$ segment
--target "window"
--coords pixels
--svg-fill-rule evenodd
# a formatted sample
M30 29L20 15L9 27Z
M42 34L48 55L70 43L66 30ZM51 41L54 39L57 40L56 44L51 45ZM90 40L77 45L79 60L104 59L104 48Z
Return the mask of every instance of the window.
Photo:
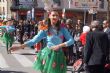
M99 8L104 9L104 0L99 0L100 2Z
M5 14L5 7L3 7L3 14Z
M0 16L2 14L2 10L0 6Z
M54 3L58 4L59 7L61 5L61 1L59 0L53 0Z
M36 6L37 8L38 4L37 2L39 2L37 0L33 0L34 4L33 2L35 8Z

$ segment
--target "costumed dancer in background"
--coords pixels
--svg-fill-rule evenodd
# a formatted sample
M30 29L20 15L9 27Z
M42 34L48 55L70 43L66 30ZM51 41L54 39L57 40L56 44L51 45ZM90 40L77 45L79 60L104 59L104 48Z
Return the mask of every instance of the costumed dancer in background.
M6 44L7 53L9 54L11 52L7 49L10 47L11 47L14 41L14 33L15 29L13 25L12 24L12 20L10 19L9 18L6 22L5 20L6 24L7 25L0 26L0 27L4 32L3 37L2 35L3 39L3 40Z
M62 50L63 47L66 47L71 45L75 42L74 41L72 37L68 31L67 28L66 29L63 25L62 27L59 20L59 15L57 10L52 10L49 14L49 18L46 20L40 22L41 24L41 28L39 32L38 30L38 34L33 37L34 38L30 40L19 46L14 46L9 49L12 51L13 51L21 49L27 46L31 46L35 44L41 40L45 37L46 39L47 44L45 48L44 48L39 52L38 52L36 56L37 56L37 58L34 63L34 68L35 70L39 70L43 73L66 73L67 68L66 65L66 59ZM67 41L63 42L64 37Z

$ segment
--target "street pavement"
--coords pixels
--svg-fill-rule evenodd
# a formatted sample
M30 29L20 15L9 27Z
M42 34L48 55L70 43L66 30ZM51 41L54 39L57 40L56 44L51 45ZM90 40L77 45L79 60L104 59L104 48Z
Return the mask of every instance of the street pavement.
M31 49L27 47L23 50L20 50L12 52L12 54L7 54L6 48L5 44L0 41L0 71L1 69L0 73L39 73L41 72L37 72L32 68L34 60L35 54L34 49ZM14 45L19 45L19 43L15 42Z
M5 44L1 41L0 42L0 73L42 73L40 71L36 71L32 68L35 56L35 53L34 49L27 47L24 49L19 50L15 51L10 54L7 54L6 49L6 48ZM17 42L15 42L14 45L19 45L19 43ZM67 73L73 73L71 71L67 71ZM68 68L73 68L70 66L68 66Z

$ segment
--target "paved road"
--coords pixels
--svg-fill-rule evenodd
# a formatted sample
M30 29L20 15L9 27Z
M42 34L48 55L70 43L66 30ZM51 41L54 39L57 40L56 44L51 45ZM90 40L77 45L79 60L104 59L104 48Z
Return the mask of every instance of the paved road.
M33 66L34 59L35 53L34 54L34 49L32 49L28 48L28 47L23 50L19 50L14 52L11 54L7 54L5 46L5 43L4 45L1 41L0 44L0 71L1 69L0 73L41 73L39 72L35 72L37 71L33 70L32 66ZM20 45L17 43L13 44L16 45Z
M11 53L13 54L7 54L5 46L5 44L3 44L0 40L0 71L1 69L0 73L41 73L38 71L33 70L32 66L33 66L34 59L35 55L35 53L34 49L32 49L28 47L27 46L24 50L20 50L13 52ZM16 41L14 45L19 45ZM67 71L67 73L71 73L73 72Z

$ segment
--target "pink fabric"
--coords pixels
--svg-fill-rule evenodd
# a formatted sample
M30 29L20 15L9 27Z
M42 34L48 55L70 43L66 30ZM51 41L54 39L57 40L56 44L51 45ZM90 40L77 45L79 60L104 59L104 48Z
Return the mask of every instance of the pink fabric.
M110 64L106 64L105 67L105 68L110 69Z

